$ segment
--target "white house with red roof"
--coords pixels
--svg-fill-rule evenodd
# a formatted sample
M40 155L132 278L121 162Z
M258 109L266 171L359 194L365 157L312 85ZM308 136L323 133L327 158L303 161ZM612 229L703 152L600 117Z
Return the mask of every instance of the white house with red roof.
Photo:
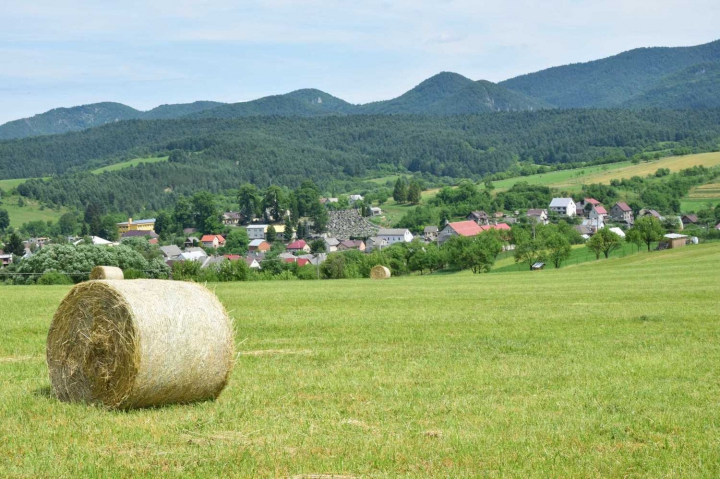
M596 205L592 205L589 212L588 217L592 220L598 223L604 224L604 219L608 214L605 208L600 204Z
M291 253L299 253L301 252L306 253L310 253L311 250L308 244L303 240L297 240L287 245L286 250Z
M204 248L213 248L217 249L225 244L225 238L221 235L204 235L200 240Z

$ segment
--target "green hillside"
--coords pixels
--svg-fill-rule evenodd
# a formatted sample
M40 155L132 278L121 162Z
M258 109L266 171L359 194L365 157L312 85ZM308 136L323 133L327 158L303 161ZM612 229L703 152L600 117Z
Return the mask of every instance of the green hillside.
M500 83L500 85L562 108L612 107L621 105L654 88L660 80L667 76L698 64L720 61L720 40L699 46L668 48L641 48L622 53L605 59L550 68L539 72L523 75Z
M246 477L582 477L715 477L720 475L715 424L720 423L720 383L715 380L720 363L720 320L717 310L720 282L711 280L720 266L720 244L711 244L586 263L558 270L474 275L468 274L403 277L381 282L366 280L248 282L209 285L235 319L238 356L229 384L217 401L116 413L93 406L60 403L51 395L45 359L45 343L50 320L68 286L0 286L4 306L0 332L0 409L5 451L24 451L0 461L0 475L83 477L241 476ZM593 299L574 293L583 284L591 285ZM58 454L58 443L71 445Z
M106 102L67 108L59 108L28 118L14 121L0 125L0 140L33 136L57 134L81 130L119 121L137 118L141 115L139 111L125 105L117 103Z
M443 72L426 80L408 92L395 99L367 104L359 107L360 112L372 114L419 114L442 115L472 114L499 111L510 111L531 110L549 107L546 103L506 89L493 83L485 81L476 82L455 73Z
M675 109L692 108L720 108L720 62L698 64L663 78L656 83L650 90L626 102L623 106L635 108L671 108Z
M192 102L194 103L182 104L162 105L141 114L138 118L145 119L174 119L186 116L195 113L219 107L224 104L219 102L203 101Z
M123 122L77 133L0 143L0 172L19 177L33 177L74 172L84 167L147 156L166 156L170 150L185 150L171 161L144 165L103 175L102 179L90 174L78 173L53 178L47 182L32 179L20 187L23 195L56 205L84 207L95 198L110 198L107 208L130 212L149 207L153 210L172 205L176 196L205 189L219 194L248 181L262 187L273 184L295 187L308 177L328 191L339 182L360 182L373 172L388 165L396 171L418 172L433 177L476 178L508 169L520 158L548 164L593 162L599 158L644 152L651 145L662 144L671 138L685 138L675 146L714 149L720 138L720 110L684 111L610 111L542 110L535 112L516 112L469 116L334 116L315 119L264 117L230 120L181 120L157 122Z

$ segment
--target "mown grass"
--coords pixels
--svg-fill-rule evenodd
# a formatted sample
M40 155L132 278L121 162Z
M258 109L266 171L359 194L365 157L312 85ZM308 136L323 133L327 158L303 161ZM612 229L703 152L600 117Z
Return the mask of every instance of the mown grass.
M368 280L211 284L235 319L239 356L228 388L217 402L115 413L89 406L59 403L50 396L43 348L49 322L67 287L0 287L0 417L4 435L0 450L0 476L117 477L280 477L317 474L343 474L350 477L717 477L720 472L720 382L716 379L720 360L720 317L716 314L720 285L714 278L720 265L720 246L713 244L582 264L575 267L531 273L410 277L378 282Z
M18 206L19 195L7 196L2 198L2 204L0 204L0 209L6 209L10 217L10 223L11 227L20 227L23 223L40 220L45 221L57 221L65 212L70 211L66 208L55 209L47 208L43 208L38 201L23 198L24 206Z
M145 163L152 163L163 162L167 161L169 157L165 156L166 157L158 157L138 158L115 164L95 169L90 172L96 174L100 174L104 172L116 171L135 166Z

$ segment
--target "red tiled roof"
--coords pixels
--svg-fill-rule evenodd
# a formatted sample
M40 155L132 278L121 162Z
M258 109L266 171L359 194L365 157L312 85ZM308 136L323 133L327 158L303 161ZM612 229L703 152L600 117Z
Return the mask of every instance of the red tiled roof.
M201 237L201 242L213 242L215 237L215 235L205 235Z
M241 259L242 258L240 255L232 254L227 254L223 256L230 261L236 261Z
M299 258L297 261L298 266L302 266L300 267L307 265L309 262L309 260L305 258Z
M595 208L596 213L599 214L607 215L607 213L606 209L602 206L596 205Z
M302 249L306 247L307 243L303 240L297 240L287 246L287 249Z
M284 262L287 263L293 263L297 262L297 258L295 257L290 258L288 257L289 258L284 258Z
M495 230L502 231L510 231L511 227L505 223L500 223L496 225L485 225L480 227L481 231Z
M616 205L620 210L627 212L633 210L624 202L617 202Z
M448 223L448 226L453 230L460 236L475 236L483 231L479 225L473 221L462 221L460 222Z
M584 199L585 203L589 203L595 206L602 204L597 200L593 198L586 198Z

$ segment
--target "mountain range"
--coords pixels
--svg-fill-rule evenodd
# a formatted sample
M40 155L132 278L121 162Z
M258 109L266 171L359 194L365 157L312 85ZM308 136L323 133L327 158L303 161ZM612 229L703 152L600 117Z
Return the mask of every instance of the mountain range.
M720 40L707 44L691 47L661 48L640 48L600 60L551 68L497 83L482 80L474 81L456 73L444 72L431 77L397 98L361 105L355 105L317 89L304 89L281 95L270 96L251 101L230 104L202 101L187 104L165 105L143 112L119 103L105 102L69 108L58 108L29 118L12 121L0 126L0 140L4 140L77 131L123 120L152 120L216 118L227 119L260 116L312 117L336 115L461 115L508 111L523 111L556 108L699 109L720 107Z

